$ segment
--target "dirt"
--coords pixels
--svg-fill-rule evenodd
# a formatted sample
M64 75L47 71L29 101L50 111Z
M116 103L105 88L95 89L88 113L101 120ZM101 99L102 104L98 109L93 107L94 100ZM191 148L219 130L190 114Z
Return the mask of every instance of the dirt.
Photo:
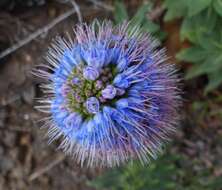
M9 190L44 190L48 189L59 190L82 190L80 189L88 190L87 181L100 172L97 168L92 170L78 166L75 161L68 157L64 157L63 153L56 150L56 145L48 145L47 138L44 138L46 131L40 129L41 123L36 122L45 116L39 112L34 108L35 102L35 98L39 97L41 93L38 86L40 81L31 75L32 69L37 65L43 62L43 58L50 42L55 35L63 35L64 31L71 30L75 23L78 23L75 14L57 25L47 33L41 35L33 41L29 43L10 55L0 60L0 189ZM39 5L35 4L28 7L23 4L16 4L16 8L9 8L7 3L0 9L0 52L16 43L20 40L25 38L33 32L49 23L58 16L72 8L72 6L63 3L51 2ZM100 15L99 11L91 4L84 3L80 6L84 9L88 6L87 10L91 9L90 14L83 15L85 20L90 20L94 14Z
M88 190L92 189L87 186L87 181L101 173L101 169L90 169L77 165L73 159L66 156L56 148L56 144L48 145L45 136L46 132L44 129L40 130L41 124L37 121L45 116L34 108L35 104L35 98L42 96L39 87L39 80L31 75L31 70L37 65L43 62L43 58L49 44L53 37L57 35L63 35L65 31L71 31L74 24L78 22L76 15L72 15L48 32L41 35L31 42L9 55L0 60L0 190L46 190L50 189L57 190ZM221 143L222 130L219 128L221 124L219 120L211 117L206 117L204 121L209 124L207 129L203 122L199 123L193 119L199 115L199 111L190 112L192 106L191 101L200 97L196 90L199 83L194 81L185 83L185 115L182 121L182 127L175 140L176 144L175 151L181 152L191 158L200 160L200 167L207 167L212 169L212 175L217 176L222 176L221 161L216 158L221 158ZM0 3L0 52L16 43L20 40L25 38L33 32L49 23L54 19L72 7L64 3L59 3L59 1L44 1L40 4L21 4L11 5L12 1L8 4ZM96 17L101 18L106 17L110 18L110 13L103 9L99 9L90 3L83 1L77 1L80 5L84 20L89 21ZM164 28L171 33L176 33L165 43L174 58L175 51L182 46L170 42L178 37L178 28L175 29L168 25ZM131 5L134 5L136 1L132 0Z

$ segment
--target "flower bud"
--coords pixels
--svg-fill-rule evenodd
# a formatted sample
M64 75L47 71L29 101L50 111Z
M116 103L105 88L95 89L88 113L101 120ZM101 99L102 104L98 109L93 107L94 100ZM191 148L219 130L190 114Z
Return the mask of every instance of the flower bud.
M113 99L116 95L117 91L115 87L111 85L109 85L103 90L102 91L102 97L106 99Z
M97 98L95 97L91 97L87 99L85 103L85 106L88 112L92 114L94 114L98 112L99 112L100 106L100 104Z
M87 67L83 69L83 77L88 80L94 81L95 80L99 77L99 72L97 68L96 70L96 68L91 66L87 66Z

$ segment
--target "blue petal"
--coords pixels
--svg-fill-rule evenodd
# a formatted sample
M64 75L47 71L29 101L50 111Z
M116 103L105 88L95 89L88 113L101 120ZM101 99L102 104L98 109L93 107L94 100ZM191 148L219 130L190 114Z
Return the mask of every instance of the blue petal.
M126 78L127 77L125 77L120 74L118 74L114 79L113 83L116 87L123 88L125 89L129 87L130 83L129 82Z

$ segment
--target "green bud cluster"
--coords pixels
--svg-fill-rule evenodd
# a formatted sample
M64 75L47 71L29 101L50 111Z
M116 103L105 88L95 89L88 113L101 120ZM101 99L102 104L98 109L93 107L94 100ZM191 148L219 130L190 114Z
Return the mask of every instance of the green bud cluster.
M114 78L114 68L110 67L106 67L101 69L100 71L100 75L97 80L93 81L87 80L83 77L83 71L84 65L81 65L81 66L74 68L67 81L67 86L69 87L69 91L67 94L67 101L68 109L69 109L73 112L77 112L85 116L86 117L90 116L90 115L87 111L84 104L89 97L95 97L99 99L97 100L101 100L101 92L107 85L111 84Z

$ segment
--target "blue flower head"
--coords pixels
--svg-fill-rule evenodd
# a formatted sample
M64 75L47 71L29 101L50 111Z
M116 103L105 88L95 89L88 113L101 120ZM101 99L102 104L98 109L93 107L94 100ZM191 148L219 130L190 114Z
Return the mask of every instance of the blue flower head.
M166 57L163 50L157 50L158 42L154 40L147 34L142 33L137 27L133 28L126 22L120 26L113 26L111 22L105 21L101 23L94 21L91 25L81 24L74 29L75 37L74 41L70 37L66 39L58 37L48 51L47 58L49 65L45 65L40 69L36 69L37 75L47 80L42 86L43 90L46 95L40 100L41 104L38 108L51 114L46 125L49 129L50 142L62 136L62 143L60 147L66 152L71 154L82 164L86 164L89 166L106 166L111 167L136 158L140 159L142 163L147 162L152 158L155 158L162 147L162 143L167 141L169 134L174 131L178 118L178 107L180 103L179 91L177 87L178 79L174 66L166 63Z

